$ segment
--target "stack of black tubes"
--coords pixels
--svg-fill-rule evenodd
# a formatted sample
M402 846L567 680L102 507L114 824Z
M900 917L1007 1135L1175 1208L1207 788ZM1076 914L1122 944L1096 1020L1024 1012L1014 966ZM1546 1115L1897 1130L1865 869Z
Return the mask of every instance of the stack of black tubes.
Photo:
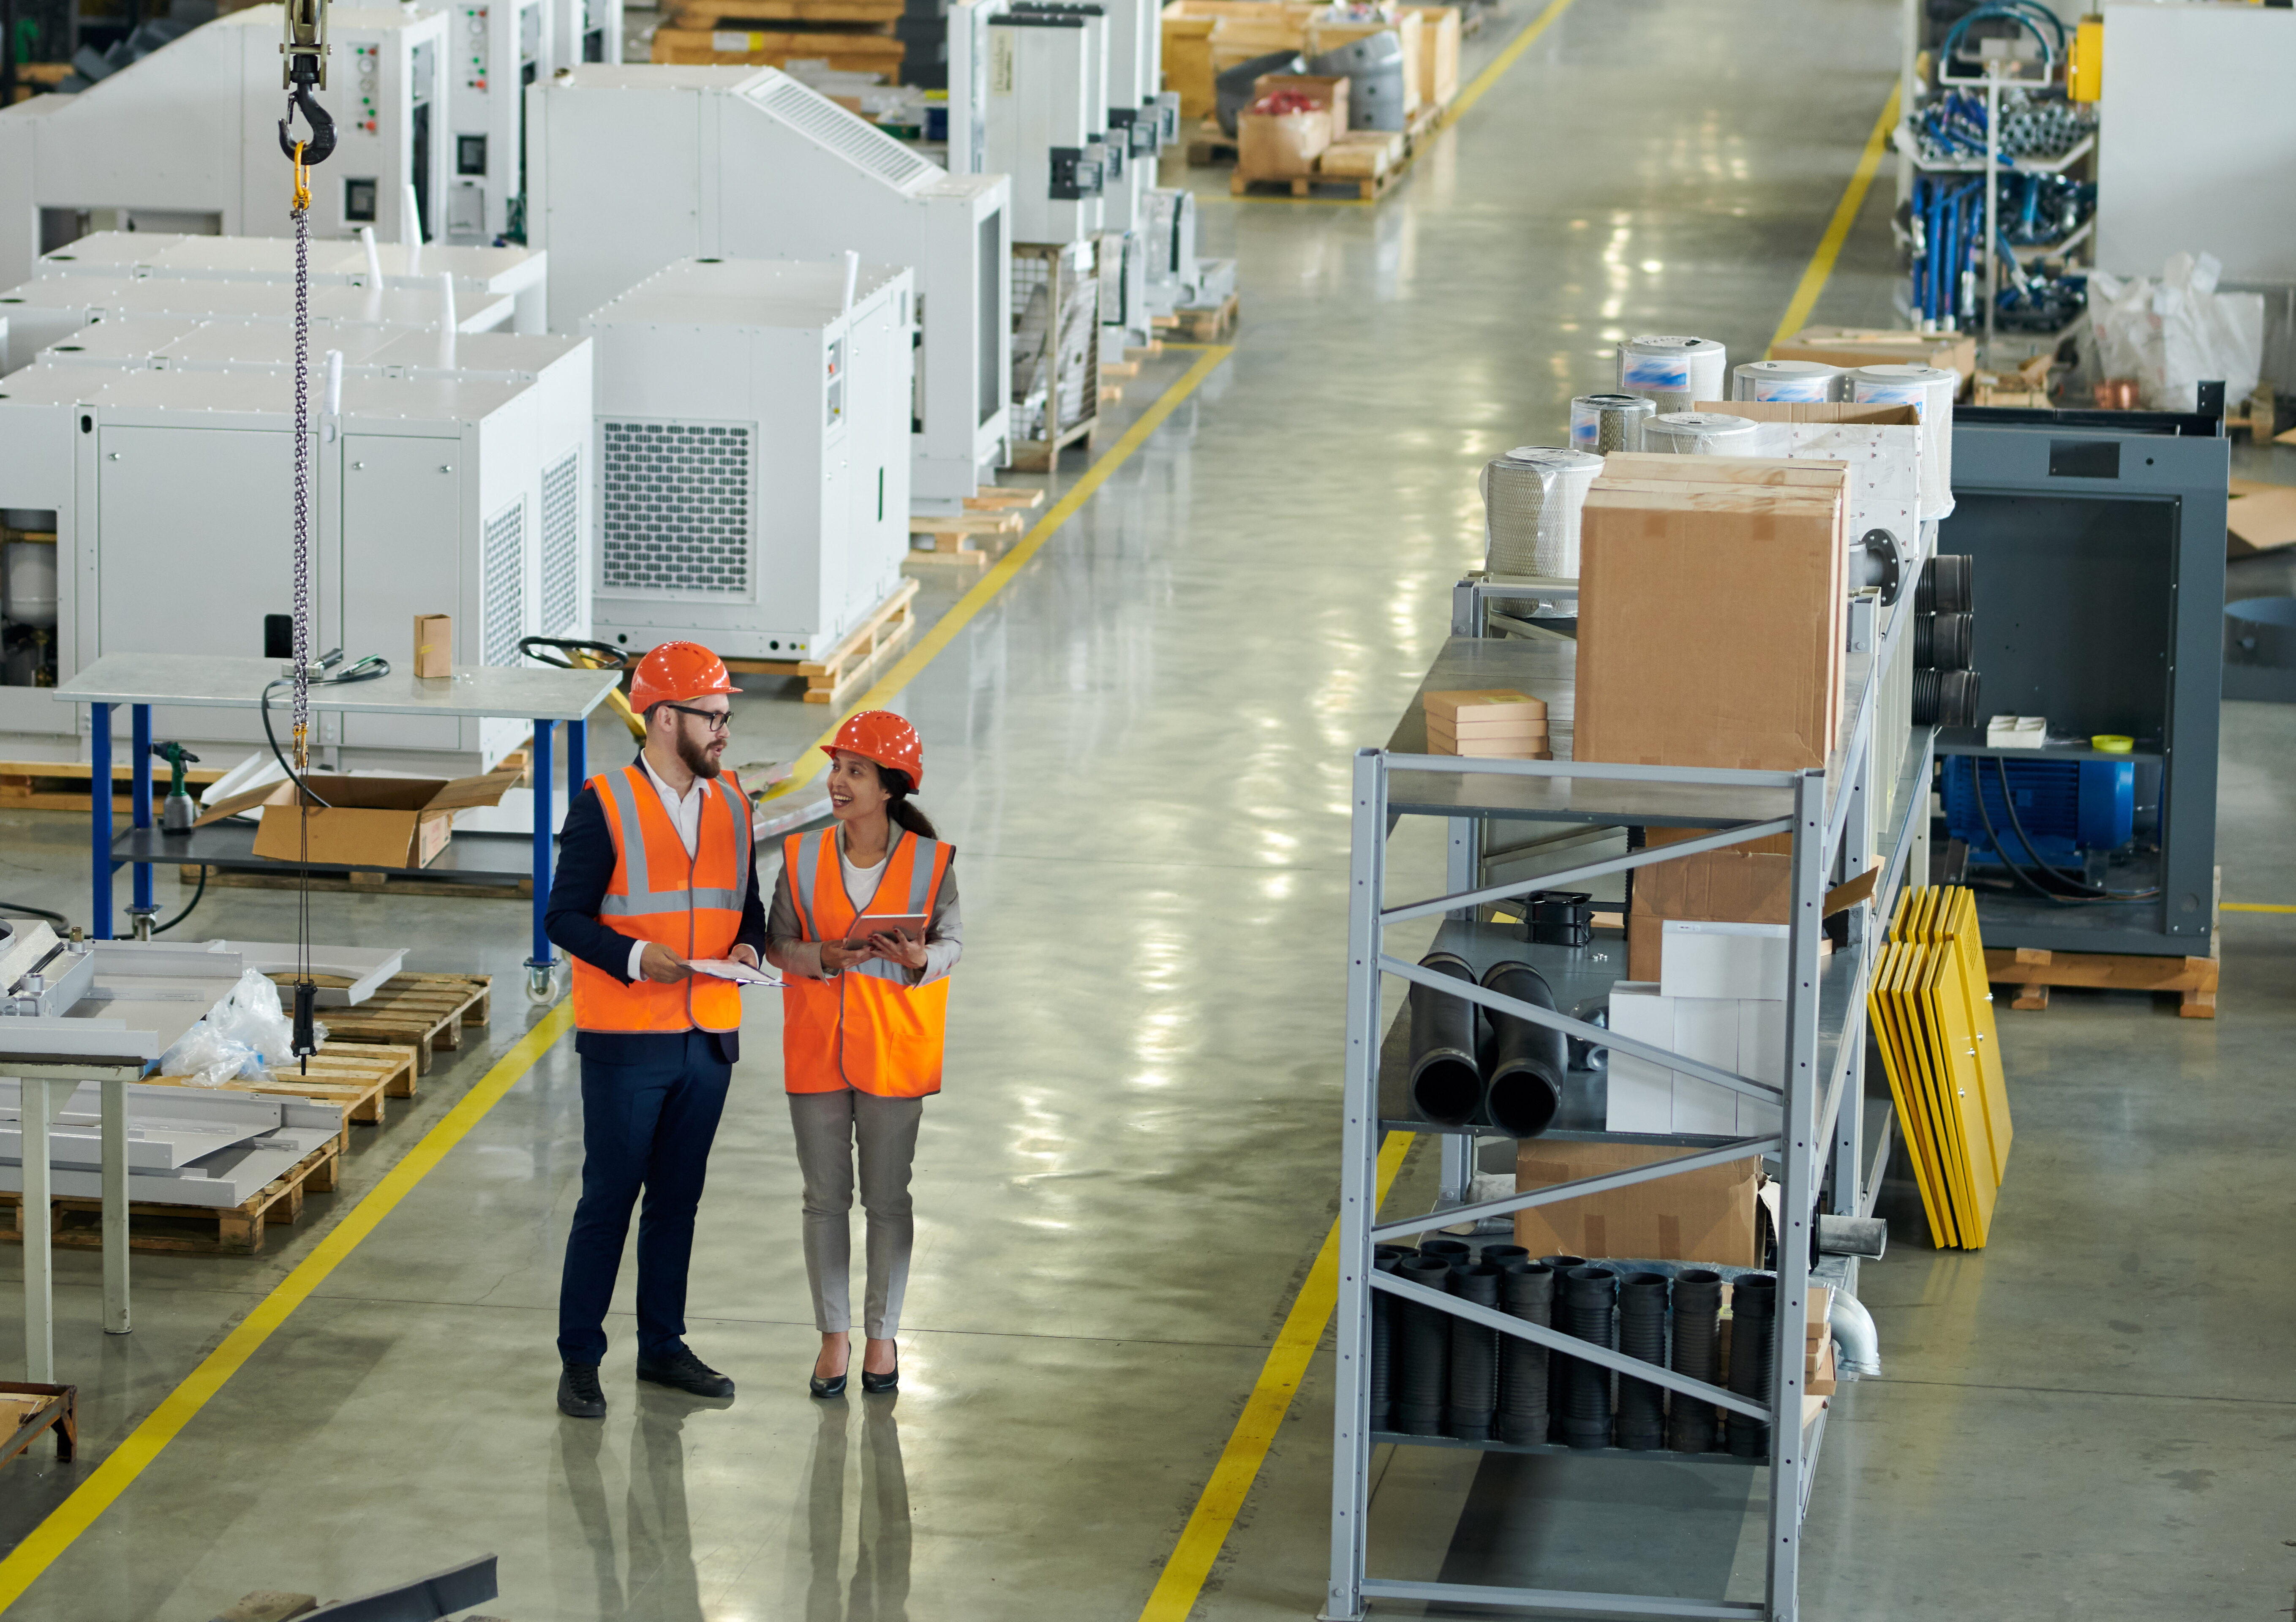
M1980 675L1973 668L1973 558L1968 554L1939 554L1928 560L1916 584L1914 608L1912 719L1914 725L1979 726Z

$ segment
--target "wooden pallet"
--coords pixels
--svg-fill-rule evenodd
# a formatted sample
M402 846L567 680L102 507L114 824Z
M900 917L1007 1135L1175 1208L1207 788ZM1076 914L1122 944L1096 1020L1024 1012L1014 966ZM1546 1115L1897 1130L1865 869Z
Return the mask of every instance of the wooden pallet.
M668 8L670 26L691 30L748 30L761 25L783 32L791 22L804 22L824 31L862 24L888 33L904 12L904 0L685 0Z
M882 74L897 83L906 52L905 42L876 34L818 30L692 29L666 28L657 29L651 44L651 60L654 64L783 66L791 60L824 61L832 70Z
M2183 957L2056 952L2035 948L1988 949L1985 953L1988 979L1995 985L2016 987L2011 1008L2026 1011L2046 1009L2053 987L2177 994L2179 1017L2214 1019L2220 963L2213 934L2210 957Z
M331 1033L328 1040L301 1070L291 1066L276 1069L272 1079L262 1081L234 1080L221 1084L220 1089L275 1096L308 1098L342 1107L346 1126L339 1143L347 1151L349 1124L382 1125L389 1098L409 1099L416 1097L418 1050L413 1045L339 1043ZM189 1086L201 1085L185 1077L157 1076L144 1078L144 1085ZM321 1023L327 1024L325 1010L321 1010Z
M463 882L413 870L406 872L314 869L308 885L314 893L390 894L413 897L491 900L531 899L532 885L530 878L512 883ZM209 888L293 890L304 888L299 868L283 864L280 871L210 868L207 881ZM179 881L187 886L197 884L200 869L194 864L178 868Z
M1232 293L1217 308L1184 308L1172 315L1151 318L1157 329L1172 333L1187 341L1201 343L1215 342L1233 332L1240 320L1240 295Z
M58 761L0 761L0 809L53 809L86 813L90 807L93 767L90 764ZM112 769L115 817L132 815L132 765L115 765ZM221 770L193 766L186 771L186 782L195 790L213 784L226 774ZM155 763L152 801L155 820L170 781L167 768Z
M1096 406L1093 414L1072 424L1052 440L1013 440L1011 448L1011 466L1017 471L1048 472L1053 471L1062 451L1078 443L1089 449L1096 437L1098 423Z
M797 660L726 659L724 663L734 672L803 677L808 684L802 700L808 704L840 705L865 685L918 629L914 601L919 588L916 581L906 579L823 659Z
M1164 347L1161 340L1152 338L1145 346L1128 346L1125 350L1126 358L1129 362L1161 357Z
M919 563L980 564L987 561L989 552L974 544L981 539L1023 534L1026 526L1021 509L1016 507L954 515L913 516L910 524L912 545L907 561ZM931 539L931 548L919 548L913 544L921 537Z
M230 1208L206 1208L132 1200L129 1206L130 1249L144 1252L214 1255L252 1255L263 1249L267 1224L296 1222L301 1215L305 1194L331 1192L337 1186L340 1150L332 1142L311 1152L242 1205ZM59 1197L51 1201L51 1243L57 1248L96 1249L102 1249L102 1200ZM0 1192L0 1201L10 1213L7 1227L0 1229L0 1241L20 1243L23 1236L22 1198L17 1192Z
M76 1386L0 1381L0 1424L10 1431L4 1441L0 1441L0 1463L9 1462L24 1453L43 1435L53 1431L56 1460L64 1463L73 1461L77 1441Z
M975 496L964 498L964 504L968 512L1001 512L1035 510L1046 501L1046 490L1036 487L1027 488L991 486L979 487Z
M1218 163L1235 161L1239 152L1237 139L1223 131L1215 116L1207 115L1201 120L1186 145L1186 161L1190 167L1205 167Z
M1142 365L1138 360L1128 359L1119 362L1103 361L1099 369L1103 377L1129 378L1138 376Z
M1351 191L1355 201L1375 201L1391 189L1406 168L1405 163L1398 163L1375 176L1332 176L1320 171L1289 175L1249 174L1239 168L1231 174L1231 195L1238 198L1267 193L1270 188L1284 188L1292 197L1304 199Z
M417 1077L430 1073L435 1049L459 1049L462 1026L485 1026L489 1019L491 976L411 972L390 977L367 1001L355 1007L319 1011L321 1021L327 1026L330 1042L413 1046ZM292 976L274 975L275 981L283 984Z

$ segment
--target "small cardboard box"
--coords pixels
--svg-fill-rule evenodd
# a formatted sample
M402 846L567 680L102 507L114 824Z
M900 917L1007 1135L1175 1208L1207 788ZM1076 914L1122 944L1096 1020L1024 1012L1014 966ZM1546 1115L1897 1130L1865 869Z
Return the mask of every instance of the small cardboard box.
M324 806L313 805L308 818L308 847L291 783L268 783L225 799L200 816L201 825L261 806L266 809L253 844L253 855L307 865L413 869L428 865L449 843L453 813L459 809L496 805L524 774L524 757L514 757L490 774L454 780L355 775L308 774L305 781Z
M1512 690L1453 690L1426 692L1423 697L1423 709L1431 721L1448 723L1455 730L1466 730L1480 725L1502 725L1527 726L1535 724L1543 732L1548 713L1546 700Z
M1955 370L1965 382L1976 369L1976 343L1973 336L1948 336L1897 330L1828 327L1810 327L1770 348L1770 358L1814 361L1848 368L1874 365L1909 364Z
M1348 127L1348 96L1350 81L1344 76L1314 76L1269 73L1261 75L1254 80L1252 101L1256 102L1278 92L1290 92L1306 96L1329 113L1334 142L1343 135Z
M1282 114L1261 114L1246 111L1239 116L1238 173L1247 176L1296 176L1314 173L1316 160L1331 143L1332 124L1329 112L1320 107L1310 111Z
M452 617L443 614L427 614L414 617L414 675L420 679L452 679Z
M1759 1156L1721 1166L1660 1178L1613 1192L1522 1210L1516 1215L1515 1241L1536 1256L1553 1253L1703 1262L1748 1267L1759 1266L1755 1215ZM1678 1156L1684 1151L1673 1146L1536 1140L1524 1141L1518 1152L1517 1190L1527 1192Z

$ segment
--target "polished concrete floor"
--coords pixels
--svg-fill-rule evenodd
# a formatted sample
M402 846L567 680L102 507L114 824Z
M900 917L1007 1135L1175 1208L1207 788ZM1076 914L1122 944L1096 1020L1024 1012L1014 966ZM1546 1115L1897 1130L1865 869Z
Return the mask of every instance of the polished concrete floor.
M971 948L954 992L948 1089L929 1107L916 1181L920 1235L898 1402L816 1404L775 1010L758 1004L701 1214L690 1339L742 1388L728 1407L637 1389L620 1315L603 1425L562 1421L551 1405L556 1268L579 1171L578 1077L568 1044L548 1053L283 1326L14 1608L27 1618L196 1621L260 1586L341 1596L471 1554L496 1551L513 1620L1135 1618L1171 1550L1334 1210L1348 752L1384 738L1444 633L1448 583L1479 552L1474 470L1494 451L1554 438L1568 396L1605 384L1610 341L1631 331L1699 332L1757 354L1782 315L1891 83L1898 8L1885 0L1578 0L1378 209L1234 203L1200 176L1208 249L1238 258L1247 318L1235 352L898 699L928 741L923 802L960 848ZM2074 995L2003 1026L2020 1131L1996 1244L1980 1256L1933 1253L1908 1225L1866 1280L1888 1371L1841 1398L1812 1509L1803 1593L1809 1617L2127 1619L2284 1612L2296 1580L2292 1235L2284 1173L2296 917L2228 915L2221 1019L2202 1024L2138 998ZM328 938L409 945L414 966L491 971L504 986L487 1045L441 1067L402 1118L359 1134L345 1187L255 1259L136 1258L135 1333L100 1335L93 1257L61 1257L59 1364L86 1402L82 1461L24 1457L0 1471L0 1539L23 1538L520 1036L525 906L340 897L320 909ZM1373 1544L1382 1573L1737 1595L1756 1577L1744 1491L1727 1475L1564 1460L1484 1462L1424 1451L1381 1462ZM1213 1618L1308 1618L1322 1597L1328 1497L1328 1361L1317 1359L1196 1610ZM2226 898L2295 902L2296 710L2229 707L2222 799ZM0 897L82 910L82 825L60 814L0 816ZM1818 319L1886 322L1893 278L1884 176L1817 307ZM740 703L736 758L790 759L820 732L824 712L763 691ZM200 933L276 938L291 929L289 897L213 891ZM1395 841L1398 887L1435 882L1434 840L1408 826ZM1470 50L1470 73L1530 14L1518 1ZM1131 386L1132 414L1191 361L1175 352ZM1414 1156L1392 1200L1424 1207L1431 1169Z

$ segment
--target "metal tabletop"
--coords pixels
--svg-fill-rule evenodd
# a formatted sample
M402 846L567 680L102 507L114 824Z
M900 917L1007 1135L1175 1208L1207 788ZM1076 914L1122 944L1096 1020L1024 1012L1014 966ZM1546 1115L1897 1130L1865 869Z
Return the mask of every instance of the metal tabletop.
M619 683L616 671L457 666L450 679L422 679L396 668L381 677L337 687L314 683L308 699L314 711L486 718L508 717L554 723L583 720ZM68 702L250 709L258 707L265 687L283 677L284 660L189 654L132 652L104 655L53 691L56 700ZM273 696L274 708L284 708L284 690Z

